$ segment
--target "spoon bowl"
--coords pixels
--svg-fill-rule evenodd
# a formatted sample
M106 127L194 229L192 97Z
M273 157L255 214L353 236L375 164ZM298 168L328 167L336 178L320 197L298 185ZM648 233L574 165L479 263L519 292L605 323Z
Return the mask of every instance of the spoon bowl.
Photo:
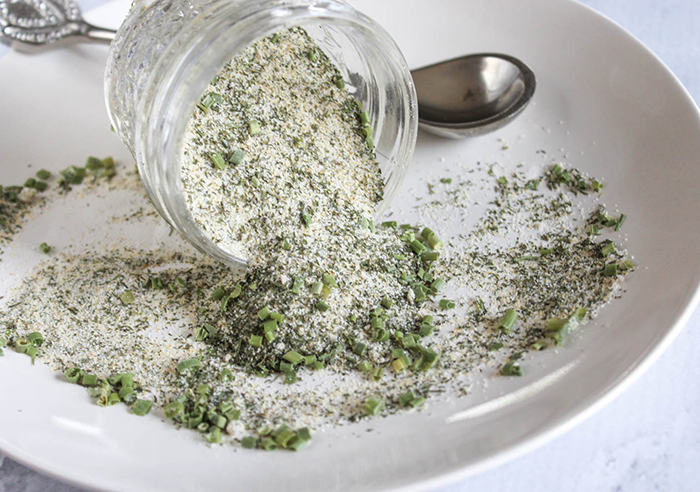
M477 136L493 132L508 124L526 107L535 92L536 82L534 73L521 61L516 58L501 54L486 53L470 55L442 62L411 71L417 92L419 109L419 127L436 135L452 138L461 138Z

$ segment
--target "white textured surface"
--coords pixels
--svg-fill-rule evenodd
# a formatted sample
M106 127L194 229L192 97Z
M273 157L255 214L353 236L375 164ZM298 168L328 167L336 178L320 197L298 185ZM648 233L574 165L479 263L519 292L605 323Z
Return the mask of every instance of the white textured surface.
M653 367L616 400L590 419L563 436L535 451L508 464L444 488L440 492L508 490L512 489L545 491L632 490L695 490L699 472L697 466L700 461L700 425L693 411L700 406L700 359L696 355L700 340L700 309L690 320L686 328L670 348ZM600 11L621 24L651 48L674 71L696 100L700 97L700 5L696 0L585 0L586 4ZM0 492L71 491L79 490L40 475L0 456ZM99 0L82 0L83 8L88 9L103 2ZM5 52L0 46L0 56Z

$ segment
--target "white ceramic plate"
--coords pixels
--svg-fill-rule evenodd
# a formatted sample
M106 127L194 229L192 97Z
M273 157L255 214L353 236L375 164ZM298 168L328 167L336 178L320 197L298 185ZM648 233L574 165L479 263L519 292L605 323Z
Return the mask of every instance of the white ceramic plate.
M444 141L421 135L407 187L414 185L425 169L439 174L453 163L498 160L507 165L536 162L536 150L545 149L595 176L604 176L613 204L629 214L624 233L640 267L627 284L625 297L608 308L569 349L542 353L523 379L498 379L468 397L431 407L430 411L378 420L316 435L313 446L302 453L265 453L204 446L191 432L180 432L153 416L137 419L120 406L104 409L91 404L83 389L60 382L58 376L10 351L1 362L0 450L22 463L77 484L111 490L371 490L431 487L497 464L538 445L576 424L616 395L660 354L684 323L695 304L700 270L700 227L696 198L700 183L700 122L696 105L668 69L631 35L586 7L563 0L496 0L423 2L419 0L357 0L352 3L384 25L396 39L413 67L471 52L502 51L524 59L538 75L538 88L533 103L514 124L496 135L468 141ZM0 59L0 183L21 182L29 173L25 163L58 170L96 153L128 161L128 154L110 130L102 95L102 72L107 49L82 45L33 55L10 54ZM19 274L38 259L32 249L38 239L59 242L74 230L69 220L47 217L33 237L30 230L11 251ZM127 9L125 1L100 7L88 16L93 23L114 26ZM511 144L504 154L498 137Z

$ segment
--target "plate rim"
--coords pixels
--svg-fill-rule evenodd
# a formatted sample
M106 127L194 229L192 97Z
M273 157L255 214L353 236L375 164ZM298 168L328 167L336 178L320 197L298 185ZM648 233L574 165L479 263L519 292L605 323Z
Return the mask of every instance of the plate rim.
M409 484L393 486L384 490L409 492L443 487L502 465L539 448L567 432L592 416L619 396L634 383L651 367L676 339L700 304L700 279L696 279L692 295L684 308L676 313L675 319L665 333L622 374L613 382L596 393L584 403L570 410L567 416L543 430L535 431L518 442L504 447L487 456L465 465L456 464L452 471L441 472ZM13 444L0 437L0 452L21 465L64 483L83 488L106 491L123 490L119 485L110 479L104 480L99 475L63 470L49 463L39 462ZM675 83L675 89L679 89L685 100L687 109L695 113L696 118L700 121L700 108L681 81L662 59L627 29L612 19L578 0L565 0L568 4L583 9L596 17L598 21L605 22L634 42L635 48L640 49L657 63L657 67ZM113 3L124 3L124 0L110 0L84 12L88 15Z

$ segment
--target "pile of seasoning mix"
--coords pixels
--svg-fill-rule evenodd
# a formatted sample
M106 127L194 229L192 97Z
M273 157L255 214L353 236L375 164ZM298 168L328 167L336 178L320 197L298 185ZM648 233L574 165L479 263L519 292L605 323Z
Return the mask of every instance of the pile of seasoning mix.
M620 282L634 266L621 246L600 236L623 226L625 214L610 215L599 201L603 183L563 164L551 164L534 178L521 171L498 174L495 166L473 165L429 183L408 224L389 217L376 221L374 212L383 195L383 180L375 155L368 115L347 90L337 68L301 28L293 28L258 41L237 56L214 78L194 112L184 139L182 179L186 202L197 224L221 247L249 261L244 275L199 254L177 236L166 236L155 249L115 241L62 250L42 242L36 249L47 256L3 301L0 342L63 373L67 381L85 386L97 405L127 404L136 416L156 411L180 426L195 430L211 443L238 443L247 448L300 450L311 442L311 431L375 416L424 409L431 401L468 395L472 375L486 369L500 377L523 376L532 353L562 344L620 291ZM55 177L43 169L21 187L4 187L0 195L0 241L11 242L33 214L83 190L74 200L101 200L107 193L128 192L137 207L109 219L126 227L163 230L163 221L151 209L134 171L125 171L111 159L89 158L83 167L72 166ZM474 228L459 227L473 206L475 193L489 195L490 204Z

